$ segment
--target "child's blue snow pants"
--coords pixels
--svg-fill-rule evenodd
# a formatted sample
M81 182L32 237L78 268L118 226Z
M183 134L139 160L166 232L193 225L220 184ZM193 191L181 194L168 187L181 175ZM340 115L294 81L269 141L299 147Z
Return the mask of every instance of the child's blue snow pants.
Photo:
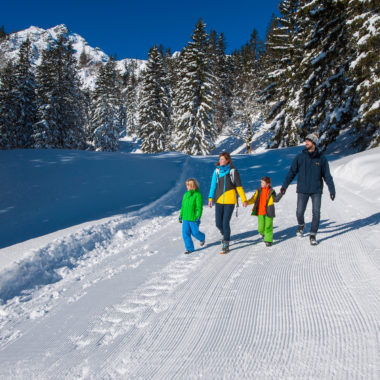
M191 236L192 235L201 242L205 240L205 234L199 231L199 227L197 223L193 221L189 221L183 220L182 225L182 232L183 238L185 245L187 251L194 251L194 245Z

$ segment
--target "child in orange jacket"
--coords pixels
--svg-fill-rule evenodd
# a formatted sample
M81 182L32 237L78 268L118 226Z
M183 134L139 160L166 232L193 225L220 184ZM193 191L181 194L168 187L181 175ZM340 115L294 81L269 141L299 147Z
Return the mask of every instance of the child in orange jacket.
M275 217L275 213L274 202L279 202L283 195L280 192L277 196L275 190L271 186L271 178L266 176L261 179L261 187L257 189L253 196L248 200L248 204L254 204L251 215L258 215L258 231L264 239L264 241L267 247L271 246L273 242L273 218Z

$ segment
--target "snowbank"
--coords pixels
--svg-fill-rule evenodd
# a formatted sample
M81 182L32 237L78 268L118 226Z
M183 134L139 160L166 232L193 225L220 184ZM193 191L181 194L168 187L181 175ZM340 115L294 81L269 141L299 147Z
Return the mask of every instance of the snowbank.
M379 168L380 158L380 147L371 150L348 156L337 161L333 166L332 173L335 180L346 182L348 186L352 187L356 192L360 192L362 196L369 198L374 198L380 201L380 195L378 191L380 188L380 172ZM371 192L363 191L364 190L371 190Z
M0 169L2 180L0 186L0 248L18 243L92 220L96 220L136 210L154 201L169 191L176 183L187 156L177 154L173 156L163 155L152 156L141 154L130 154L122 152L111 153L59 150L14 150L12 151L0 151Z

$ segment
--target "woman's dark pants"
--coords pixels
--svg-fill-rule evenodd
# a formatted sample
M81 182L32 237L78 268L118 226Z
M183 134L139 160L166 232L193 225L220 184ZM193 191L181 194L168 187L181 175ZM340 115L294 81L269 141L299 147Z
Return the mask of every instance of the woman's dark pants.
M216 203L215 206L215 214L216 226L219 230L223 236L223 240L229 242L230 240L231 231L230 226L230 222L234 209L235 205L233 204L220 204Z

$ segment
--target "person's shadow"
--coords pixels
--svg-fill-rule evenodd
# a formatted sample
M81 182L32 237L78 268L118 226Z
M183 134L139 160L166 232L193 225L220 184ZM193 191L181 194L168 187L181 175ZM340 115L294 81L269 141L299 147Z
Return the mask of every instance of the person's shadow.
M328 223L324 221L321 224L323 232L330 232L329 236L324 237L318 241L320 242L325 241L332 238L336 237L367 226L374 226L380 224L380 211L370 216L360 219L355 220L345 223L339 224L337 225L330 221Z
M380 224L380 211L368 217L340 224L336 224L331 220L321 220L319 232L327 232L331 234L318 240L320 243L327 240L367 226L374 226ZM263 240L256 230L252 230L244 233L232 235L231 247L236 246L236 248L243 248L251 246L261 242ZM274 235L273 233L274 244L278 244L289 239L296 237L296 225L295 225L283 230L278 230L278 227L274 227ZM311 223L307 223L305 230L309 232ZM257 237L254 240L253 237Z
M233 250L235 248L240 248L256 244L262 240L261 238L255 239L256 240L248 239L256 235L259 236L257 231L253 230L252 231L248 231L243 233L232 235L231 234L230 250ZM203 247L196 249L197 252L202 251L208 248L216 246L221 246L221 243L219 239L215 240L215 241L208 243ZM248 244L242 246L241 243L246 243Z
M243 248L254 245L263 240L256 230L253 229L252 231L248 231L243 233L237 234L232 235L231 240L230 246L231 250L235 248Z
M233 241L230 246L232 247L236 244L236 248L244 248L255 245L264 241L263 239L256 230L254 230L238 234L233 235ZM294 237L296 228L293 226L288 228L284 230L278 230L278 226L274 226L273 229L274 232L273 235L274 244L278 244L283 241L287 240Z
M254 227L252 230L241 233L231 235L230 250L244 248L256 245L264 241L257 231ZM291 238L295 236L295 227L293 226L285 230L275 231L279 227L274 227L274 238L275 244L279 244L280 242ZM196 250L199 251L214 246L219 246L221 241L217 240L208 244L204 247Z

